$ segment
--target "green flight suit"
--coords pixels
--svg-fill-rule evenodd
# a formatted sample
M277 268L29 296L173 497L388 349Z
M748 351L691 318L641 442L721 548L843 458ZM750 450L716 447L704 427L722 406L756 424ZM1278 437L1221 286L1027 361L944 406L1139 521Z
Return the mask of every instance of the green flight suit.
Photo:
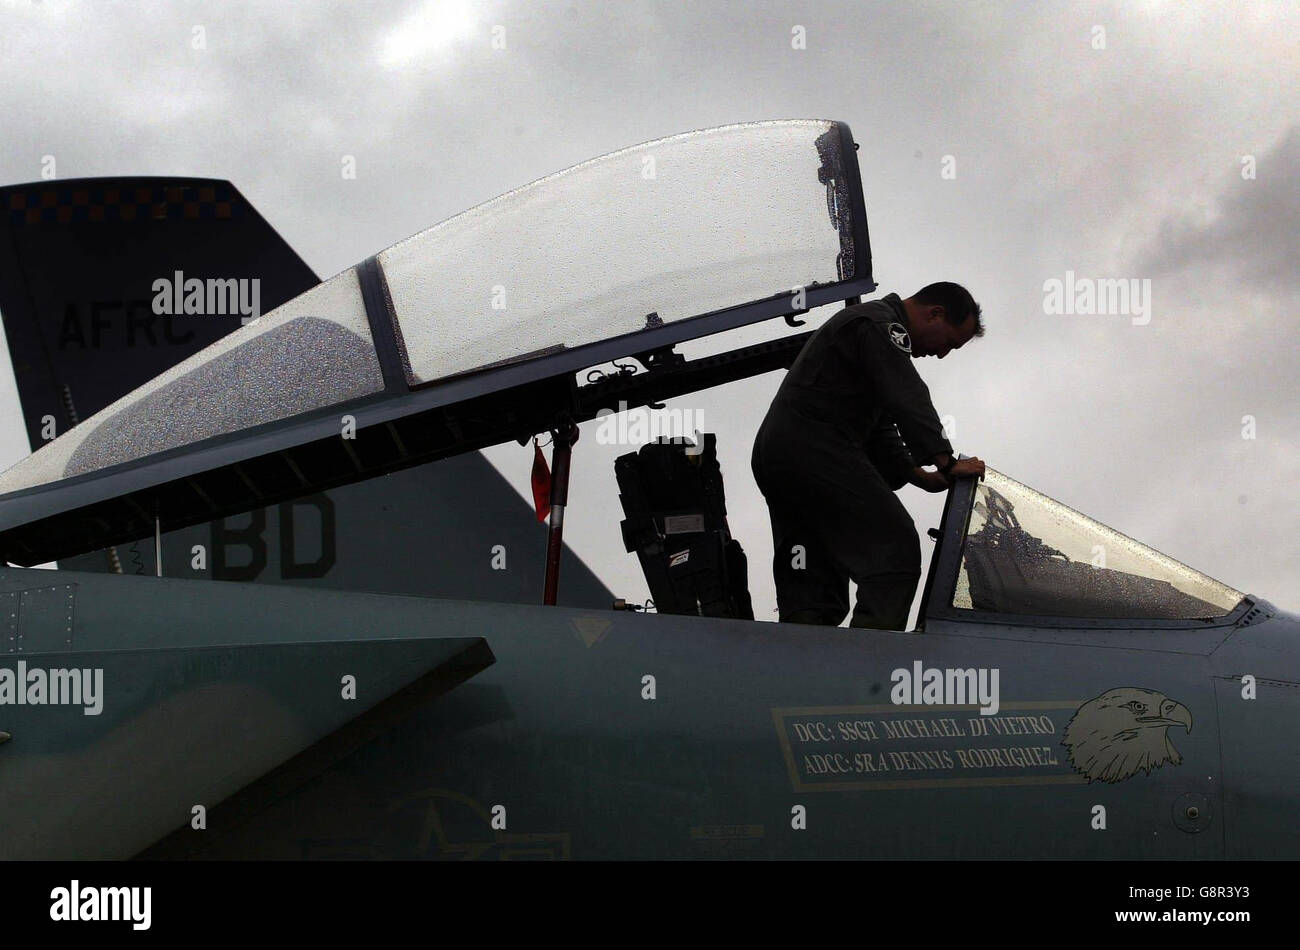
M849 611L848 583L851 578L859 586L851 626L903 631L920 574L920 547L914 523L894 491L904 485L916 464L942 452L952 453L926 386L913 364L906 312L897 294L846 308L827 321L809 340L787 374L757 434L751 459L753 474L769 506L774 540L774 570L781 621L838 625Z

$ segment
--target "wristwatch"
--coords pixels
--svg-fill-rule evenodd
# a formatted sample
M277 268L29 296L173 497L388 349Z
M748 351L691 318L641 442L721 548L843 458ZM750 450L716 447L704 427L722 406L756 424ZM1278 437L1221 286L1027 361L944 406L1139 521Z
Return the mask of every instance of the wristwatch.
M955 454L950 454L950 458L948 463L938 469L939 474L946 476L956 464L958 460Z

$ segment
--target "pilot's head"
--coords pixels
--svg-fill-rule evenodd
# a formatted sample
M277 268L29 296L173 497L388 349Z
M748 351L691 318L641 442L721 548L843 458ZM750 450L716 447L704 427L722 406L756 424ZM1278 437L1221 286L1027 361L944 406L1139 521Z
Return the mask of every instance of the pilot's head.
M959 348L974 337L983 335L984 329L981 320L981 309L967 290L959 284L948 282L939 282L928 285L903 301L908 317L913 358L935 356L941 359L951 351Z

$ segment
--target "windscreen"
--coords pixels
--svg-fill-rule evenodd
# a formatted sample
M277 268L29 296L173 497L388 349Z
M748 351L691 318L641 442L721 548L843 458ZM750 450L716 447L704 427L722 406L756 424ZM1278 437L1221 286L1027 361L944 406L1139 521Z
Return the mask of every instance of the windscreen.
M540 180L466 212L385 251L379 256L393 306L409 384L415 385L586 344L853 276L852 211L838 124L805 120L743 124L679 135L618 151Z
M985 481L978 483L952 606L999 613L1084 618L1180 619L1221 617L1234 610L1244 595L989 468Z

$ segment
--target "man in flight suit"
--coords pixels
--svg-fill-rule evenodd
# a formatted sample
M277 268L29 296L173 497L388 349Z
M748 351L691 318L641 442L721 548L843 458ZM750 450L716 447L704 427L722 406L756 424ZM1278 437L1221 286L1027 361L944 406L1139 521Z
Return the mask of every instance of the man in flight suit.
M984 475L984 463L976 458L956 460L925 386L911 359L945 355L983 333L979 306L965 288L949 282L930 284L905 301L895 294L842 309L812 335L787 373L757 434L751 460L753 474L769 506L774 542L774 570L780 621L838 626L849 610L848 580L859 585L851 626L903 631L920 574L920 546L912 519L894 492L907 482L932 492L945 491L959 475Z

